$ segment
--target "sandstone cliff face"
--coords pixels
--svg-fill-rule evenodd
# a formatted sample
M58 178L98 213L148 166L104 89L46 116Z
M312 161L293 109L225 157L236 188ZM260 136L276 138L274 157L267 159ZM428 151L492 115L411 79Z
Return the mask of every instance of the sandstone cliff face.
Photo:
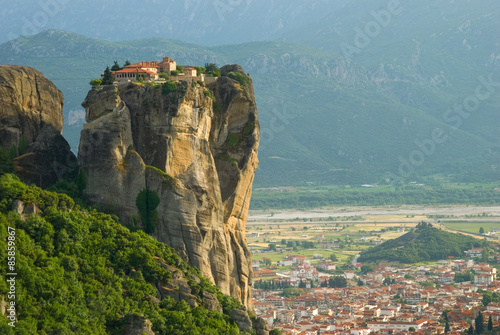
M48 186L56 181L69 175L76 170L76 157L71 153L69 145L62 136L63 119L62 115L63 95L52 82L47 79L36 69L24 66L0 65L0 145L6 149L13 147L17 149L20 156L14 159L13 164L16 171L27 183L35 183L40 186Z
M79 151L79 163L87 178L86 194L92 201L106 205L119 214L124 221L130 224L141 225L159 240L173 247L191 264L199 268L204 276L212 280L224 293L236 298L251 310L251 285L252 277L250 253L246 243L245 228L254 175L258 165L257 154L259 131L257 113L251 80L245 85L226 76L229 72L245 74L239 65L222 67L222 77L208 87L185 82L177 83L177 89L168 91L160 87L141 87L130 82L91 91L83 103L87 121L82 132ZM146 211L137 210L141 191L151 196L145 203Z

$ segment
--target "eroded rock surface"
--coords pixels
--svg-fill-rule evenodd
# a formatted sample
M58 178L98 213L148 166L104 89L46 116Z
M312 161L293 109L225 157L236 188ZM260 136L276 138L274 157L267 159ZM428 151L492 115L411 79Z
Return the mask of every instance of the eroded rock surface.
M17 173L22 176L24 181L28 183L34 183L40 186L47 186L62 178L68 177L76 171L76 158L70 150L70 146L62 136L63 118L62 114L63 100L63 95L55 85L34 68L24 66L6 65L0 65L0 146L8 150L14 148L18 157L14 159L13 166Z
M241 301L246 307L251 309L251 259L245 236L245 228L254 175L258 165L257 152L259 137L259 127L252 83L239 66L232 65L221 68L223 76L207 87L198 83L179 82L175 90L167 90L163 87L145 87L130 83L122 83L118 87L107 86L99 90L91 90L83 104L87 112L79 150L79 163L87 178L86 194L93 201L109 207L129 224L140 225L158 239L176 249L190 264L197 267L225 293ZM248 82L231 79L236 72L244 75ZM146 192L145 201L138 197L141 192Z
M128 314L125 318L125 323L123 331L123 335L156 335L152 330L152 324L149 320L144 317L140 315L134 314Z

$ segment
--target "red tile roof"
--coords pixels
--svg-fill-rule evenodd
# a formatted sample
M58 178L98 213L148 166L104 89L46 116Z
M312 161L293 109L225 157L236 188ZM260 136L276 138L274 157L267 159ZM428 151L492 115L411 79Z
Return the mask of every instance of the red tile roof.
M139 73L156 74L156 73L152 71L146 70L139 68L128 68L117 71L112 72L115 74L126 73Z

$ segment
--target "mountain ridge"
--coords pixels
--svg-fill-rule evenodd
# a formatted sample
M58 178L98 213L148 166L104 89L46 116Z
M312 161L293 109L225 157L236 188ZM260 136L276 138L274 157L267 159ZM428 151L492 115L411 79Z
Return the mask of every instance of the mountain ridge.
M5 44L0 47L0 62L16 61L44 67L64 87L69 101L65 113L70 114L74 125L65 125L66 133L74 149L82 119L79 104L83 99L81 92L86 91L87 80L102 72L104 64L109 64L113 61L159 59L167 53L185 65L202 65L208 62L242 64L253 77L257 101L260 107L262 124L261 163L256 180L256 185L303 185L307 182L337 184L388 183L387 175L399 175L400 158L407 161L414 150L419 150L414 141L430 140L433 129L439 128L449 134L451 141L437 147L447 156L439 157L440 151L425 157L424 163L413 167L414 172L402 178L407 181L439 174L450 175L457 181L467 181L477 165L481 171L477 177L489 182L499 160L497 128L495 108L500 102L496 93L481 103L481 113L468 118L459 129L442 119L448 109L472 93L481 82L471 82L445 91L437 85L428 83L433 77L420 78L413 83L415 74L411 73L402 77L400 69L394 72L388 64L376 71L356 62L348 64L343 57L330 51L281 41L255 42L235 46L199 47L174 41L130 42L116 43L90 41L98 44L88 50L98 50L91 59L86 59L76 52L70 53L57 60L60 65L70 67L76 64L86 64L79 73L70 69L71 74L62 71L49 58L31 57L29 49L35 53L38 47L32 36L32 45L21 44L24 54L19 57ZM39 45L51 45L55 42L45 35L40 35ZM50 54L56 54L56 48L45 46L40 50L52 50ZM64 45L73 43L58 41Z

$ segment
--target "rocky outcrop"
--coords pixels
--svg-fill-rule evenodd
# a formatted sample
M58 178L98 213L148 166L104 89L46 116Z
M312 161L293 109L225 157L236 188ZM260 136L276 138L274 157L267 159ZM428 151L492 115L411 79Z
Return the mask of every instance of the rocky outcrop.
M252 326L255 331L256 335L269 335L269 332L267 323L264 319L260 318L254 318L256 319L252 319Z
M124 324L123 335L152 335L156 334L152 331L152 324L149 320L142 316L135 314L129 314L124 318L125 326Z
M76 157L71 153L69 145L62 136L63 118L62 114L63 96L56 86L35 69L23 66L0 65L0 146L6 149L14 148L19 156L13 160L14 169L28 183L34 183L40 186L47 186L74 173L76 169Z
M201 270L202 275L210 279L225 293L241 301L246 307L251 309L251 285L252 277L250 253L246 243L245 228L254 175L258 164L257 153L259 130L256 107L251 80L238 65L221 68L223 76L207 87L199 83L181 82L160 86L123 83L118 86L107 86L99 90L91 90L83 103L87 121L82 132L79 151L79 163L87 178L86 194L90 200L114 210L126 223L138 225L161 241L176 249L188 262Z
M236 323L239 329L243 331L250 331L252 328L252 322L246 311L241 309L235 309L230 312L230 317L232 321Z

